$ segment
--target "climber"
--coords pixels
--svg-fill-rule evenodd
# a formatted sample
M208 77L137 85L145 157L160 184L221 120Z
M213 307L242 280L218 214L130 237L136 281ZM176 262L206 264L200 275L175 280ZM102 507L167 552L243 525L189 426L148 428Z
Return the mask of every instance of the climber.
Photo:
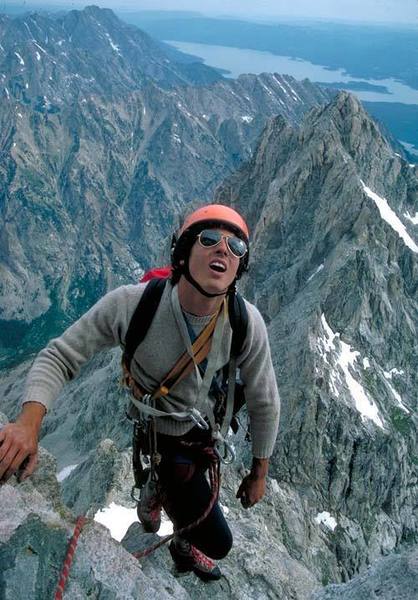
M100 350L118 345L124 349L123 365L125 381L131 390L130 416L135 421L142 452L152 455L152 471L158 483L150 504L146 506L146 493L138 506L138 514L147 532L158 529L161 504L172 520L176 531L182 530L195 520L199 524L182 535L176 535L168 548L179 572L193 571L203 580L218 579L222 574L214 561L226 556L232 545L232 535L217 500L201 523L199 519L210 504L213 495L205 474L210 462L232 453L226 434L233 412L236 367L243 385L251 432L253 460L250 472L244 478L237 492L243 506L248 509L264 496L269 462L277 434L279 414L279 399L264 321L255 306L246 301L236 302L235 283L248 267L249 233L244 219L232 208L213 204L201 207L187 217L173 242L171 276L165 283L144 339L134 349L132 357L126 351L129 326L135 312L142 311L141 299L149 283L123 286L108 293L75 323L39 353L27 377L22 410L17 419L0 430L0 480L6 480L20 469L20 479L26 479L36 468L38 438L43 417L65 382L75 376L82 365ZM245 321L245 334L237 345L235 327ZM241 321L230 315L241 306L244 316Z

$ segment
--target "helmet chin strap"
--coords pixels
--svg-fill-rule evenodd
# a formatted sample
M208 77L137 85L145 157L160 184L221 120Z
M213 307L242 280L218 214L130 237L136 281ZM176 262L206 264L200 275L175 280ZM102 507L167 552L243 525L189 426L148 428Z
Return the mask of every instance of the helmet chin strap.
M210 298L221 296L227 294L229 290L229 287L224 290L224 291L216 293L210 293L204 290L196 280L192 276L189 270L188 264L186 264L183 269L183 273L187 281L204 296Z

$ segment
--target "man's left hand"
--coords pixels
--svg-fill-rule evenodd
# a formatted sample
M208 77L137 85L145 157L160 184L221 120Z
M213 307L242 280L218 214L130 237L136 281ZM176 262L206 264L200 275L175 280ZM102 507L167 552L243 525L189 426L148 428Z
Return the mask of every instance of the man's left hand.
M266 481L265 476L257 477L251 473L243 479L237 492L236 497L241 499L241 503L244 508L250 508L262 499L265 493L266 485Z

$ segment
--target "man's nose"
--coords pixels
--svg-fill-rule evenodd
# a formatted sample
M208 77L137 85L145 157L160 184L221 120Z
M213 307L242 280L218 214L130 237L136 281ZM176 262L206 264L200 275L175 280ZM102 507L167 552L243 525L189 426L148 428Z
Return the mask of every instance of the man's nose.
M227 241L225 237L222 237L222 238L219 244L218 245L218 250L227 256L229 248L228 250L228 248Z

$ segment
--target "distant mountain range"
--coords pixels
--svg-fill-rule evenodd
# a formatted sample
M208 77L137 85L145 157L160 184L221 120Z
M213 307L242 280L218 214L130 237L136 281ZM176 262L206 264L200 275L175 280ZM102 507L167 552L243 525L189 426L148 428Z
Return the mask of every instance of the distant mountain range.
M334 69L342 69L355 77L381 79L394 78L418 90L418 77L415 66L418 60L418 30L415 23L411 22L410 27L395 25L350 24L314 21L307 19L303 22L254 22L229 18L212 18L199 14L176 12L169 13L153 11L120 12L120 17L141 27L156 39L184 41L266 51L279 55L295 57ZM388 48L397 49L391 53Z

